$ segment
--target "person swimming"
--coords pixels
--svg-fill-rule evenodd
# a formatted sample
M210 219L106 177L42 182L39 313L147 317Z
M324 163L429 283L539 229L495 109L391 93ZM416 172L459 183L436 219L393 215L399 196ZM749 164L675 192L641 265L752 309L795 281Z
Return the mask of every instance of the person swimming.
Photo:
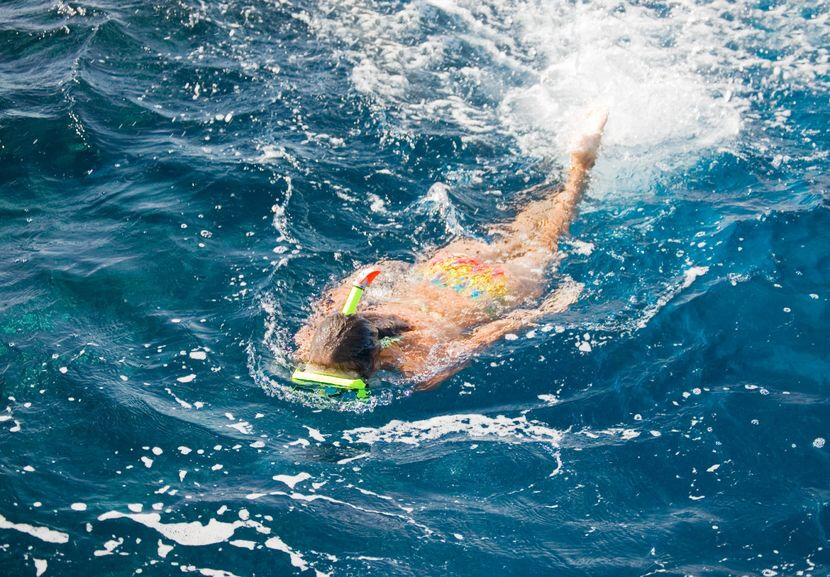
M588 173L594 164L607 117L606 112L594 112L588 115L583 135L570 152L571 165L563 189L542 188L545 198L531 202L499 232L501 237L490 243L472 239L456 239L422 262L383 261L361 273L356 281L348 281L328 291L316 304L308 321L296 334L298 370L294 374L295 382L358 389L365 395L366 381L379 371L395 371L414 383L417 390L427 390L464 368L475 354L505 336L546 316L564 311L577 297L581 286L570 282L545 297L545 270L555 261L560 237L566 233L587 184ZM360 299L382 270L382 274L358 311ZM544 296L539 306L531 306Z

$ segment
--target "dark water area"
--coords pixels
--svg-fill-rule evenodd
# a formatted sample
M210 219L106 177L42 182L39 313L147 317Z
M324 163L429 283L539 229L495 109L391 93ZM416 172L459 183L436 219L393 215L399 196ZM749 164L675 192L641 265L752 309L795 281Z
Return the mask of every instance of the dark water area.
M391 2L51 2L6 0L0 11L0 575L206 575L215 577L289 575L502 575L622 576L830 575L830 233L828 194L828 9L822 3L679 3ZM291 339L326 286L384 257L413 261L457 237L487 235L487 225L511 218L534 184L562 179L568 144L584 107L606 107L610 121L593 178L550 286L568 276L586 287L569 311L509 336L435 391L414 394L404 383L378 383L369 402L327 399L291 388Z

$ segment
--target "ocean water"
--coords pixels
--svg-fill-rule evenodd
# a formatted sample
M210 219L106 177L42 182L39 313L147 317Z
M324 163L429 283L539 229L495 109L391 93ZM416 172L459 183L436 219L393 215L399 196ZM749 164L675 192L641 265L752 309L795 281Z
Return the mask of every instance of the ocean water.
M0 576L205 575L210 577L394 575L717 576L830 575L830 215L828 201L830 93L830 6L825 2L718 0L553 2L528 0L277 0L79 1L3 0L0 13ZM569 146L584 108L605 107L610 117L599 161L551 285L566 275L587 287L571 310L503 340L436 391L414 394L402 383L381 384L368 402L328 400L289 387L291 340L316 295L338 279L381 258L413 260L458 236L486 237L488 224L509 219L536 183L561 180Z

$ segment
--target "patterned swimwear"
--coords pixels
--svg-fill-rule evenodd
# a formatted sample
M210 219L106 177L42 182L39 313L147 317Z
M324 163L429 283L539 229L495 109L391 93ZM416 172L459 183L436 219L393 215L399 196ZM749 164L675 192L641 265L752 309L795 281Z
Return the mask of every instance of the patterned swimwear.
M500 268L464 255L452 255L431 260L424 265L424 275L433 284L451 289L458 293L475 299L482 298L493 300L502 300L508 293L508 283L506 273Z

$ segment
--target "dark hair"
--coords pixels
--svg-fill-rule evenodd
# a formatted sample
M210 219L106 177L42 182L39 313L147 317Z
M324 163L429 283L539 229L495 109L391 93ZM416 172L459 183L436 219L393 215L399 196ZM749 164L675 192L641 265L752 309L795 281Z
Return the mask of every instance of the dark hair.
M310 342L306 360L307 362L337 370L355 372L362 378L368 378L377 370L377 358L380 350L378 330L368 318L359 314L349 316L338 313L326 317L320 322Z

